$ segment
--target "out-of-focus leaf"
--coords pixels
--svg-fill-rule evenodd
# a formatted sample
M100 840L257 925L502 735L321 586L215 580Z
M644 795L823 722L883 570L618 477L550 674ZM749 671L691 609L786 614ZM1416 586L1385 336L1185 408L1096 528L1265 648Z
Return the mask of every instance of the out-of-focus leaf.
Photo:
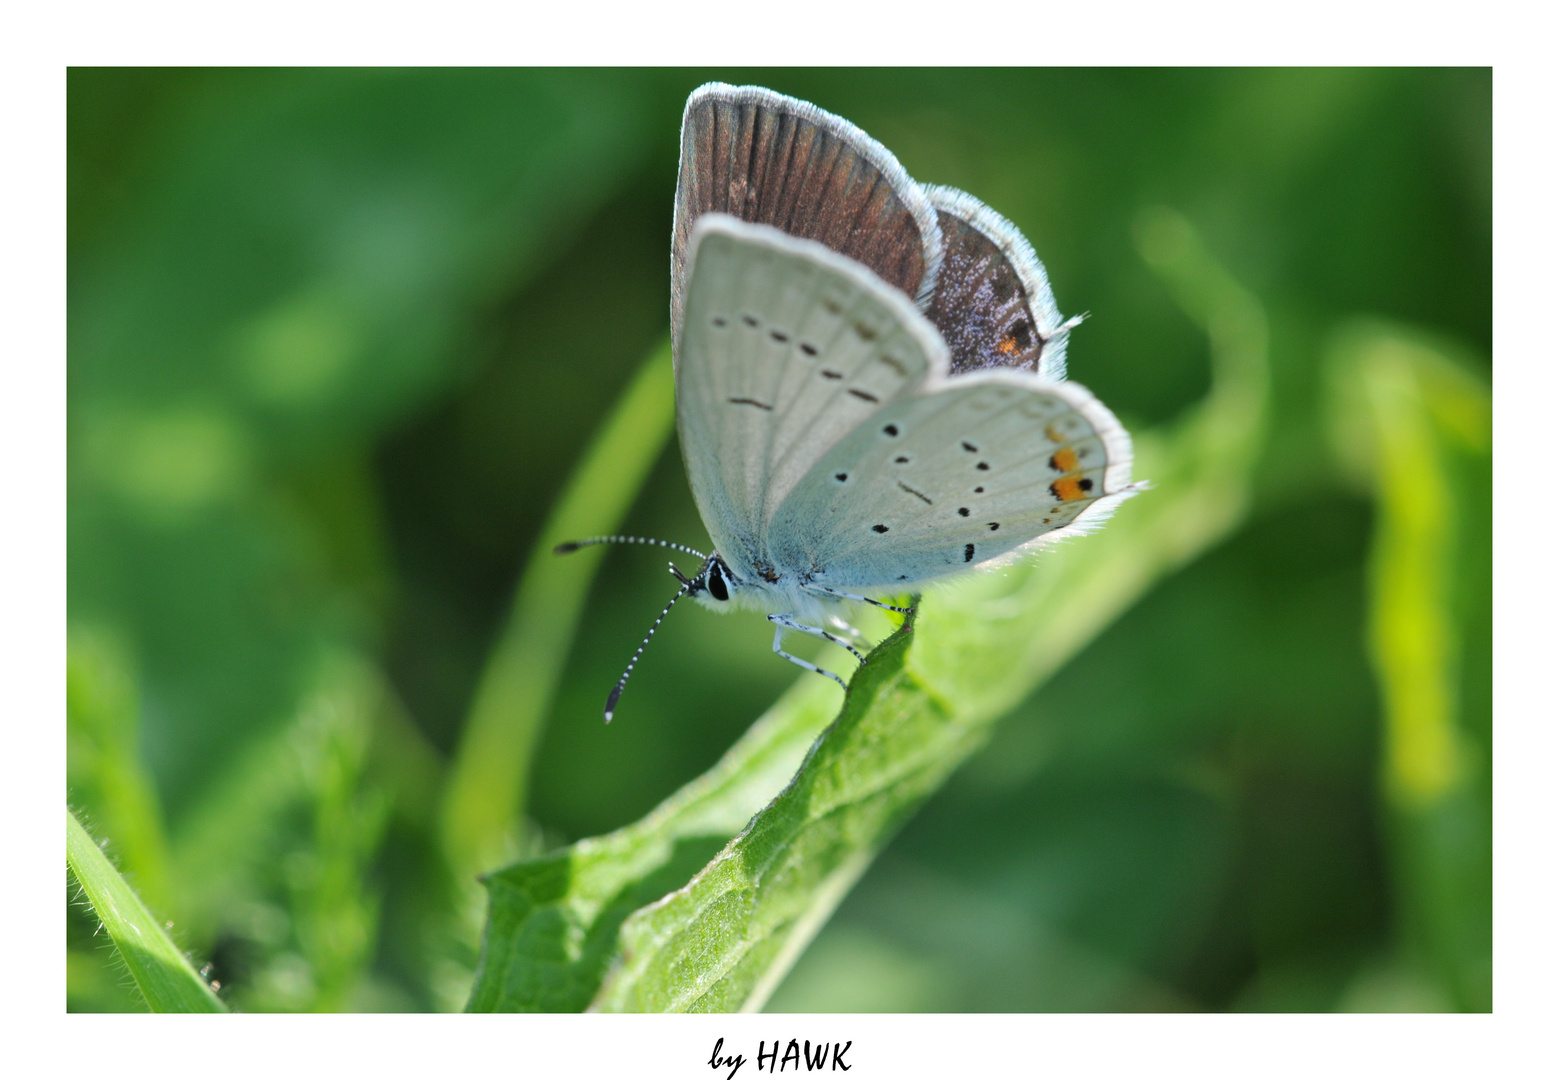
M155 151L74 244L70 277L70 599L72 619L121 626L132 641L146 695L146 756L174 821L209 771L296 704L317 648L344 646L365 620L351 605L382 600L383 586L335 576L334 521L292 496L315 474L348 474L368 458L367 444L482 358L481 317L535 274L643 161L647 131L633 77L560 72L308 71L194 75L148 121ZM76 175L73 196L90 200L90 172Z
M253 742L234 764L214 777L174 834L173 857L181 922L198 939L240 941L250 964L264 968L270 953L289 948L308 977L292 980L293 990L236 991L243 1009L343 1008L355 990L361 966L369 959L377 903L367 876L368 862L378 854L392 795L410 806L429 799L426 750L409 743L380 675L360 657L342 654L322 658L295 716L280 731ZM274 904L286 897L291 918L279 917Z
M586 548L562 560L552 550L562 541L615 532L668 439L675 419L670 342L650 356L604 423L539 536L513 600L509 619L485 666L449 780L442 811L443 843L456 874L477 870L512 854L514 827L523 808L533 745L566 661L578 619L604 551L600 547Z
M308 794L305 759L311 751L301 744L299 729L289 725L252 742L227 768L213 776L203 797L196 800L173 837L174 868L182 889L181 910L201 936L214 934L232 908L256 893L256 881L265 875L265 864L277 855L277 833L283 829L283 820Z
M119 874L72 812L67 811L67 864L114 943L150 1008L155 1012L226 1012L225 1007L194 969L132 889Z
M1492 1006L1492 853L1491 752L1464 720L1462 627L1469 622L1469 607L1491 603L1467 557L1491 520L1490 396L1486 384L1427 343L1389 327L1365 324L1341 330L1329 358L1338 452L1353 470L1371 482L1379 511L1369 569L1369 647L1382 692L1384 719L1382 781L1386 802L1395 822L1395 869L1403 891L1406 941L1460 1009L1489 1010Z

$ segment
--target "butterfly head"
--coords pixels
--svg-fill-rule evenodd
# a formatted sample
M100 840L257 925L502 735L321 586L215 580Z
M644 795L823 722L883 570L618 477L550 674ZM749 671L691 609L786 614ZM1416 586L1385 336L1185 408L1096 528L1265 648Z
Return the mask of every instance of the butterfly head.
M739 597L746 584L731 569L722 556L715 552L709 556L693 577L688 578L672 565L672 571L683 583L687 595L696 599L703 605L712 609L727 609L734 595Z

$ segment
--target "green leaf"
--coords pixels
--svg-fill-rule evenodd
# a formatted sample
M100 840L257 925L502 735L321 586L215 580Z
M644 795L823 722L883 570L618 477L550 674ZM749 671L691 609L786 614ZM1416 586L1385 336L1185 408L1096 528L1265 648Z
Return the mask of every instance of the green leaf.
M627 512L670 435L675 415L670 344L664 342L645 362L596 437L539 536L513 600L509 619L483 670L453 768L442 811L443 842L457 874L493 865L513 846L511 833L522 811L532 751L567 658L578 620L604 551L600 548L587 548L561 560L552 549L565 540L612 532Z
M67 864L113 941L148 1005L155 1012L226 1012L225 1007L199 975L75 817L67 809Z
M820 679L799 680L708 772L688 784L638 822L603 837L586 839L544 858L517 863L484 878L491 901L481 963L468 1007L472 1011L580 1011L590 1004L616 951L618 928L627 915L687 881L794 775L810 746L832 718L832 689Z
M622 930L627 963L607 985L595 1005L606 1011L735 1011L763 1000L868 864L878 847L977 745L980 731L953 721L952 712L905 669L914 631L913 620L875 650L855 677L840 716L819 741L792 784L684 890L633 916Z
M757 1008L893 832L987 736L992 722L1063 664L1160 578L1224 536L1244 517L1251 473L1266 430L1266 326L1260 306L1209 259L1187 222L1163 210L1143 220L1140 239L1145 258L1160 272L1213 341L1214 383L1211 395L1170 430L1138 438L1138 474L1152 476L1159 490L1127 503L1102 534L1059 547L1039 559L926 596L917 619L879 646L856 676L839 718L821 737L792 783L689 884L624 920L615 949L624 958L594 1001L603 1010L724 1010ZM471 1008L574 1008L615 950L608 936L625 908L654 894L680 867L678 843L692 835L678 814L682 793L635 826L490 876L490 920ZM779 702L715 771L741 770L771 740L806 729L785 715L815 697Z

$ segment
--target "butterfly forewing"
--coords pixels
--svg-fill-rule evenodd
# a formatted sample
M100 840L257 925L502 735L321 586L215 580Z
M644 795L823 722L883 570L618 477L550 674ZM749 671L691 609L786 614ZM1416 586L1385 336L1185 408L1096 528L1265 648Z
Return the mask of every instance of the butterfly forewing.
M680 437L695 499L715 544L732 564L766 565L770 559L763 542L775 509L827 451L884 407L945 368L945 351L931 328L902 293L888 287L862 267L816 244L718 214L705 216L694 229L688 294L676 380Z
M775 557L815 569L817 583L843 589L906 587L1002 557L1044 535L1084 523L1119 501L1113 497L1130 490L1130 439L1112 414L1077 384L1048 383L1018 373L992 372L932 382L924 390L886 406L866 424L830 450L781 506L768 528Z
M691 236L695 221L706 212L727 213L743 221L772 225L792 236L814 240L864 265L911 298L929 299L942 254L936 214L921 187L909 178L892 154L856 126L813 105L761 88L711 83L691 94L684 113L672 250L672 330L677 341L685 307Z

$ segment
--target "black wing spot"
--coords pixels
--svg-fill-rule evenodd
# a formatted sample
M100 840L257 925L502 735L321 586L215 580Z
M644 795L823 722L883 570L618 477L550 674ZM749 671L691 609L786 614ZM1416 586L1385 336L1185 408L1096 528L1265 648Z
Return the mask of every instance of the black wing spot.
M895 463L900 464L908 463L911 459L907 456L901 455L894 459Z
M879 403L880 399L875 395L861 389L852 387L848 389L848 393L862 400L872 403Z
M1078 485L1082 490L1087 491L1092 490L1094 483L1092 479L1084 477L1078 481Z
M967 563L972 562L974 555L975 545L971 543L965 545L964 554L964 561Z
M799 346L802 352L807 355L813 357L817 356L819 351L816 345L806 342L801 342Z
M989 471L990 466L987 462L982 461L976 464L976 468L981 471Z
M782 344L788 342L790 338L789 334L779 329L772 329L769 336L775 341Z
M995 531L999 529L1000 525L998 522L990 522L989 527L990 531Z
M720 328L727 326L727 319L721 316L714 316L711 321L715 327Z
M908 580L908 575L902 574L898 576L897 580L903 581Z
M1033 340L1029 323L1025 320L1013 327L1009 332L1019 349L1026 348Z
M826 379L835 380L839 380L844 378L843 373L827 369L820 369L819 374Z
M888 424L882 429L883 433L890 437L896 437L899 433L899 428L893 424Z
M967 507L960 507L958 510L959 515L963 517L968 517L970 513L970 509Z
M977 452L979 448L967 441L963 441L961 445L964 450L971 453Z
M848 474L844 472L835 473L835 480L842 483L848 480Z
M973 489L973 492L977 494L984 493L985 489L983 486L978 486Z
M880 534L885 533L889 530L887 526L882 524L879 524L872 526L872 530Z
M750 314L743 314L742 320L747 326L755 328L759 325L758 319L754 316Z

